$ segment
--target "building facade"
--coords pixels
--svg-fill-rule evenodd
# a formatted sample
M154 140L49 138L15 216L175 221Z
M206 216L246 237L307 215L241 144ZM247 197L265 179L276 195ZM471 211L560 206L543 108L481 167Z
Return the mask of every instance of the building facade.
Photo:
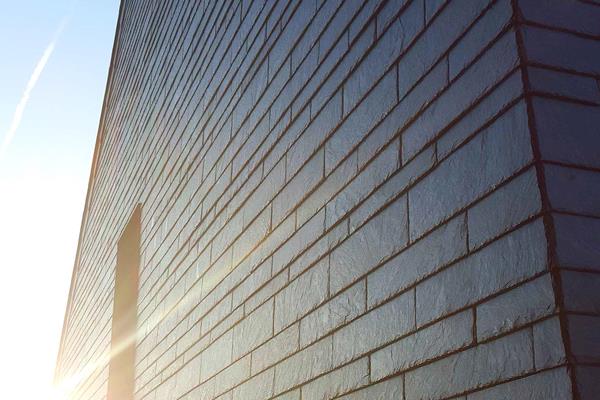
M318 0L158 1L124 0L121 7L56 370L57 384L73 399L366 400L383 399L595 399L600 391L600 2L592 0Z

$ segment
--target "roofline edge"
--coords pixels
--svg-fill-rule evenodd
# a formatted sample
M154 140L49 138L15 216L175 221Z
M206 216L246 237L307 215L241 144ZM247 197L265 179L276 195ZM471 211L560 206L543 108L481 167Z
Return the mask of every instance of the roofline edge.
M66 337L66 331L74 294L76 278L78 271L80 256L82 236L86 225L92 191L94 186L97 170L97 166L104 135L104 131L103 127L105 115L111 91L116 59L119 48L119 42L123 17L124 7L125 0L120 0L119 9L115 31L113 44L105 88L103 103L100 115L88 183L84 208L81 219L77 248L71 276L70 288L64 315L58 351L57 353L54 372L54 384L59 384L59 373L62 354Z

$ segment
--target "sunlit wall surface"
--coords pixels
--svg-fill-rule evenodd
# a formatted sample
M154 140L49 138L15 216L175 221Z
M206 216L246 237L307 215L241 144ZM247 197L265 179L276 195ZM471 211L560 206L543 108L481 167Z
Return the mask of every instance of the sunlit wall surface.
M437 1L273 1L225 2L123 2L57 369L57 382L72 399L106 399L112 356L135 342L134 399L451 399L527 398L532 399L592 399L599 379L600 273L600 182L600 89L600 6L584 1ZM136 333L121 343L110 343L118 243L136 207L141 209L140 267Z

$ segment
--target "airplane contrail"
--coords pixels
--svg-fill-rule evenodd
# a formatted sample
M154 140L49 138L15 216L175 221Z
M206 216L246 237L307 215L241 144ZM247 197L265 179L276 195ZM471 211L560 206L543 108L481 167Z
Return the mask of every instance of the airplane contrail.
M31 94L49 59L53 52L57 42L68 21L68 17L65 17L61 22L58 28L55 32L52 39L44 51L41 57L35 67L32 74L29 79L27 84L13 115L9 128L5 135L0 147L0 160L1 160L6 150L11 143L18 129L22 119L24 111Z

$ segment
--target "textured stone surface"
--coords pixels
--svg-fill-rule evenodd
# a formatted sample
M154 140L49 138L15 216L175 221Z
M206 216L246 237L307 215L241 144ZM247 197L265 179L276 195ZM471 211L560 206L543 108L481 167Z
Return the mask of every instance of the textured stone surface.
M554 292L550 275L545 275L490 300L476 307L477 323L477 336L480 341L536 320L552 313L556 309Z
M599 187L600 61L597 1L471 0L273 0L148 2L123 1L90 182L57 369L58 380L75 376L91 364L99 368L76 384L69 399L104 399L108 367L105 354L110 345L116 245L134 207L142 206L134 399L272 400L329 399L372 400L570 399L575 386L583 400L595 398L598 356Z
M231 363L232 359L232 331L227 331L229 332L219 338L202 353L201 379L205 380Z
M355 388L369 384L369 367L368 358L365 357L356 361L317 379L303 386L301 390L303 398L318 400L328 400L343 394Z
M414 244L386 263L379 269L368 275L368 294L367 301L370 308L431 274L467 252L466 237L467 231L464 216L460 215L434 231L429 235Z
M513 13L511 5L508 0L502 0L495 3L466 35L459 42L451 51L449 55L449 67L450 79L453 79L467 64L471 62L476 55L508 24Z
M371 160L370 164L351 182L339 193L335 197L327 206L326 211L327 212L326 223L328 227L334 224L367 197L369 193L373 188L382 183L397 169L399 163L398 154L398 141L394 145L390 146L383 151ZM361 219L358 223L353 217L352 226L352 230L356 229L360 223L365 221ZM370 208L372 212L378 210Z
M539 116L536 121L541 153L544 159L563 163L597 168L600 167L600 155L596 150L600 143L600 137L596 128L600 123L600 114L597 106L568 103L553 99L535 98L533 102L535 113Z
M447 132L438 140L437 145L438 158L445 158L449 153L467 140L469 136L475 133L491 119L498 114L502 113L503 109L520 96L523 92L523 84L521 75L518 71L511 74L478 103L473 108L469 113L461 118L453 125L449 127Z
M390 71L369 94L365 99L347 118L336 132L325 145L326 156L325 171L328 173L351 151L383 116L388 112L397 100L396 85L396 75L394 71Z
M403 388L403 380L401 376L393 379L387 380L364 389L355 392L346 396L340 397L340 400L379 400L398 399L402 398Z
M333 338L333 355L334 365L339 365L355 358L408 332L414 328L414 295L411 291L381 306L334 333Z
M524 44L527 54L529 60L539 63L555 67L568 69L583 73L598 74L600 71L600 59L599 57L600 41L586 37L582 37L571 33L559 32L537 27L526 27L524 30Z
M538 92L558 96L562 96L590 102L600 102L600 89L595 82L594 78L590 77L560 72L548 69L531 67L527 71L532 90Z
M251 379L247 381L243 384L235 388L232 393L234 400L248 399L249 400L261 400L270 398L273 393L273 378L274 370L270 369L260 374L256 375Z
M568 311L585 313L600 314L600 296L596 295L600 292L600 274L575 271L562 271L561 274L562 289L564 294L564 299L565 307Z
M401 99L422 75L438 60L448 47L486 5L487 1L476 2L461 0L447 4L441 11L439 15L432 23L430 27L424 32L422 36L401 59L398 66L399 90ZM426 5L426 15L430 17L442 2L435 1L436 5L430 4ZM425 3L431 3L429 0Z
M516 380L468 395L466 400L503 399L512 399L521 398L533 400L569 400L573 398L570 387L570 379L565 368L561 368L545 372L538 373L534 375Z
M405 246L408 240L407 233L407 212L406 201L404 197L397 200L382 212L369 221L332 252L330 264L330 288L332 293L336 293L354 281L391 255Z
M492 125L465 146L459 149L447 159L431 174L418 184L409 192L410 232L413 239L421 236L430 229L457 211L484 194L525 165L532 157L527 121L527 113L522 103L506 113ZM443 194L438 191L439 186L447 187Z
M469 246L475 249L485 242L505 232L524 220L537 214L541 209L541 199L534 168L529 170L493 193L468 211Z
M525 19L535 22L556 27L593 35L600 36L600 26L596 23L600 17L600 10L594 4L572 0L555 0L547 2L544 7L540 7L538 2L534 0L519 0L518 5L521 12Z
M560 214L555 214L553 217L556 231L557 253L558 260L560 264L566 267L573 267L600 271L600 219Z
M543 339L536 339L536 364L551 365L567 360L572 371L573 385L582 400L598 397L598 376L579 372L592 370L579 365L598 361L598 308L600 296L598 291L599 253L598 192L600 188L598 177L600 137L598 133L600 87L598 83L600 65L597 17L600 9L595 2L583 2L567 0L549 2L547 7L538 7L535 1L520 0L518 4L524 17L538 25L524 30L524 50L528 59L534 62L537 68L528 68L528 75L534 90L543 95L533 98L533 121L535 125L542 159L546 161L543 170L549 204L553 211L551 240L555 242L555 265L560 268L575 270L560 271L560 278L557 282L561 302L567 313L560 323L555 318L541 324L545 329L534 327L534 334L540 335ZM588 314L579 315L570 312Z
M275 332L279 332L292 322L297 320L319 304L327 298L328 284L328 273L329 267L327 257L312 268L290 283L288 286L275 296L275 323L274 321Z
M518 376L533 369L533 358L530 335L528 331L520 331L509 336L470 349L409 372L405 376L405 391L407 400L444 398L500 380ZM454 373L446 373L451 370ZM434 375L437 379L431 379Z
M235 387L250 377L250 364L251 360L249 355L238 360L216 376L214 380L215 393L218 394L224 393Z
M439 317L449 312L454 311L490 296L499 291L507 288L542 271L546 268L546 243L542 223L539 219L534 222L525 226L456 264L430 279L425 281L416 288L416 306L417 324L422 325Z
M557 317L544 321L533 326L533 334L535 358L535 364L537 368L541 368L552 367L560 364L565 361L564 341L560 329L560 323Z
M281 332L252 352L252 373L254 374L263 370L279 361L298 350L298 337L299 333L298 324L294 324Z
M317 376L324 373L332 368L332 338L328 337L297 353L275 367L275 376L274 381L275 393L280 393Z
M473 339L473 317L472 312L468 311L447 318L394 343L376 352L371 357L371 379L376 381L395 373L402 371L461 348L472 343Z
M273 335L273 301L270 300L247 316L243 321L234 327L233 332L233 348L232 352L234 359L250 351L262 343Z
M548 195L551 206L558 211L564 211L596 216L600 216L600 205L597 199L600 198L600 172L592 171L548 164L544 168Z
M571 348L572 353L578 362L587 363L592 363L600 361L600 317L596 316L578 315L570 315L568 318L568 326L570 334Z
M358 282L348 289L342 292L320 307L305 317L300 322L300 345L306 346L341 325L352 320L365 312L365 295L366 289L364 280Z
M424 145L434 138L459 115L461 111L468 107L493 86L505 75L517 65L518 61L517 51L513 33L509 32L493 45L491 49L466 70L464 74L432 103L407 130L403 135L402 151L403 159L410 159L422 149ZM482 2L468 2L476 7L482 4Z

